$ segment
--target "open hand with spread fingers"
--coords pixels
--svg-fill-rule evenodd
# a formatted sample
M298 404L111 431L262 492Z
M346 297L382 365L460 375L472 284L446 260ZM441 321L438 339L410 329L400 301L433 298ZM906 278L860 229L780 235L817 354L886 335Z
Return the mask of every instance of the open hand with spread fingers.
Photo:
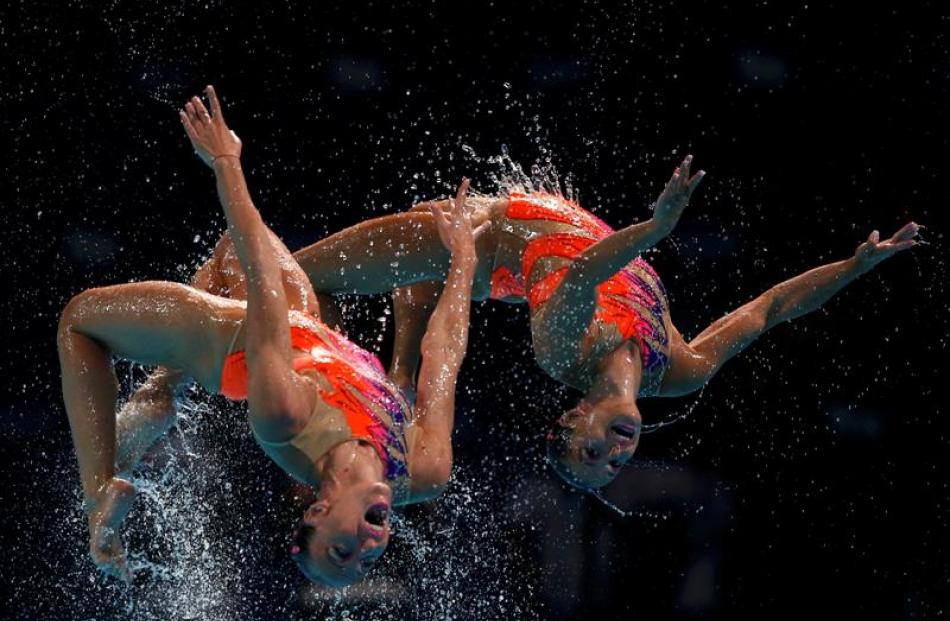
M705 171L701 170L690 178L690 168L693 156L688 154L682 162L674 171L673 175L656 201L653 219L666 233L672 231L686 206L692 194L705 176Z
M873 230L867 240L859 245L855 252L854 258L857 264L862 270L866 271L871 269L881 262L904 250L911 248L918 243L917 236L921 227L914 222L909 222L888 239L881 242L879 231Z
M192 97L179 112L180 119L197 154L208 166L212 166L216 159L224 157L240 158L242 143L236 134L226 126L221 107L213 86L207 85L205 92L208 97L211 109L210 113L198 96Z

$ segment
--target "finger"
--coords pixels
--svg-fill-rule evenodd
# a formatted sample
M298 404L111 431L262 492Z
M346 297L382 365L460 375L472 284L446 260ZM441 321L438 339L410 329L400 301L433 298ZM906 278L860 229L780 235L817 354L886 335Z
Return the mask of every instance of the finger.
M473 230L472 235L473 239L477 240L478 239L492 228L490 220L484 222L479 225Z
M451 222L454 227L459 227L468 226L470 229L470 214L466 199L466 193L470 183L468 178L463 177L456 194L453 204Z
M446 248L450 248L451 230L451 225L444 212L434 206L430 206L430 211L434 218L438 234L441 242Z
M699 185L703 179L706 173L702 169L687 183L687 195L690 196L693 192Z
M920 227L915 222L911 222L905 225L894 234L891 239L900 242L914 238L919 232Z
M896 253L910 248L918 244L917 240L913 239L906 240L892 243L888 243L888 248L891 253Z
M214 88L212 85L207 85L205 91L209 100L213 118L217 119L223 122L224 120L222 109Z
M197 141L197 134L192 122L184 110L180 110L179 113L180 119L183 125L187 135L192 142Z
M467 191L470 185L470 180L464 176L458 188L453 206L453 213L463 211L467 211L466 196Z
M876 245L880 242L880 234L878 230L873 230L868 238L868 241L873 244Z
M680 166L681 175L685 179L689 179L690 167L693 157L690 153L684 159Z
M429 204L429 209L435 220L436 224L440 231L447 231L451 224L445 212L443 211L433 204Z
M197 122L197 113L194 105L192 101L188 101L185 105L185 109L188 116L189 120L191 120L193 124Z
M210 115L207 109L201 99L194 95L191 100L196 110L198 117L200 121L205 123L209 123L211 119Z
M680 179L680 169L678 166L674 171L666 187L667 190L671 190L677 187L678 183Z

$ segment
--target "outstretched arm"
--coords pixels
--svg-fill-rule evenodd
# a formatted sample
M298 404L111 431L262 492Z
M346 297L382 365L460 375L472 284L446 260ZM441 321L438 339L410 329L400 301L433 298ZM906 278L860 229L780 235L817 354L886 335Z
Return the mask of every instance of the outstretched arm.
M450 267L443 291L433 312L422 340L422 358L417 390L416 424L418 431L410 451L410 471L412 482L412 500L417 501L438 495L450 478L452 465L452 434L454 419L456 381L467 347L472 284L477 262L470 212L464 202L469 180L464 179L459 188L450 218L435 207L433 211L442 241L451 253Z
M246 352L249 381L249 416L256 433L266 441L283 441L293 436L305 423L312 409L313 391L306 389L305 380L293 371L289 336L288 305L277 258L271 246L268 231L250 197L240 163L241 141L226 125L214 88L209 85L206 90L211 106L210 114L198 97L193 97L180 112L181 121L199 157L215 170L218 192L238 259L247 277Z
M544 347L553 349L548 357L561 360L572 358L596 310L596 287L610 278L645 251L670 234L677 223L691 196L706 174L702 170L690 178L692 155L688 155L674 172L658 199L651 219L619 230L592 245L576 257L557 289L547 302L535 329L544 334Z
M688 344L682 343L673 350L673 365L663 385L663 396L675 396L688 393L701 387L718 371L725 362L743 350L770 328L816 310L847 285L886 259L915 245L919 226L912 222L904 226L889 239L881 242L878 231L873 231L865 242L859 245L853 257L817 267L773 287L757 298L713 323Z

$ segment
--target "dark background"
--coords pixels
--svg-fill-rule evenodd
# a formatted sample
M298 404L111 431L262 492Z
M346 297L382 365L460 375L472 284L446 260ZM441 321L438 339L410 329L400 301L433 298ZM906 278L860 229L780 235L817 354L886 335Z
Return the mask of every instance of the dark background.
M814 616L929 620L950 608L950 504L944 358L948 340L945 173L950 97L950 17L940 2L895 3L651 2L266 3L172 2L164 6L115 0L102 4L7 2L0 11L0 185L6 350L0 364L0 473L2 617L22 619L197 618L643 619ZM183 281L208 252L224 226L211 177L186 144L175 110L209 81L219 87L230 124L242 138L251 191L266 220L293 249L363 219L408 208L417 199L447 194L463 173L489 193L504 144L516 162L554 169L585 206L617 227L642 219L677 161L689 151L708 174L675 233L649 255L670 292L674 321L687 336L772 284L822 262L846 257L874 227L887 235L911 218L926 225L924 245L881 266L811 316L778 328L725 368L699 397L640 404L647 423L693 411L686 420L643 438L637 460L605 494L634 515L626 518L561 486L540 462L542 429L577 397L544 376L531 359L525 309L486 302L474 310L470 354L460 382L456 482L442 503L411 509L397 528L388 558L371 583L337 598L309 589L283 552L295 512L284 477L254 446L239 408L195 393L186 420L143 470L142 497L127 530L133 557L158 562L127 591L98 579L86 558L75 465L59 391L54 336L58 313L70 296L93 285L159 278ZM351 337L387 357L392 324L386 299L346 299ZM126 387L143 371L122 365Z

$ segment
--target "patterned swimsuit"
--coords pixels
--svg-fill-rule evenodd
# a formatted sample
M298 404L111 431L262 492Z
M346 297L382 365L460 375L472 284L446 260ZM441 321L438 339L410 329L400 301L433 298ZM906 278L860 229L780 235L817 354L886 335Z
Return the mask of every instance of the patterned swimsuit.
M384 465L386 478L392 489L394 504L405 504L409 495L409 480L406 433L411 421L411 409L400 390L389 381L378 358L310 316L296 311L289 313L291 344L295 352L294 371L314 371L320 397L306 426L293 438L285 442L266 442L257 436L257 441L273 460L290 474L312 484L316 479L314 463L339 443L354 439L366 441L373 446ZM244 351L228 354L224 362L219 393L233 400L247 399L248 373Z
M556 290L576 257L593 244L615 232L607 224L575 203L557 195L542 193L512 193L502 229L525 241L519 274L505 266L497 266L492 275L492 298L526 297L533 319ZM670 360L669 341L670 328L667 296L659 277L646 261L638 257L597 287L597 305L591 328L599 337L574 370L574 374L590 376L599 361L625 341L635 339L639 346L643 370L639 395L648 397L657 393ZM544 233L544 228L556 228L557 232ZM545 227L542 223L554 223L555 227Z

